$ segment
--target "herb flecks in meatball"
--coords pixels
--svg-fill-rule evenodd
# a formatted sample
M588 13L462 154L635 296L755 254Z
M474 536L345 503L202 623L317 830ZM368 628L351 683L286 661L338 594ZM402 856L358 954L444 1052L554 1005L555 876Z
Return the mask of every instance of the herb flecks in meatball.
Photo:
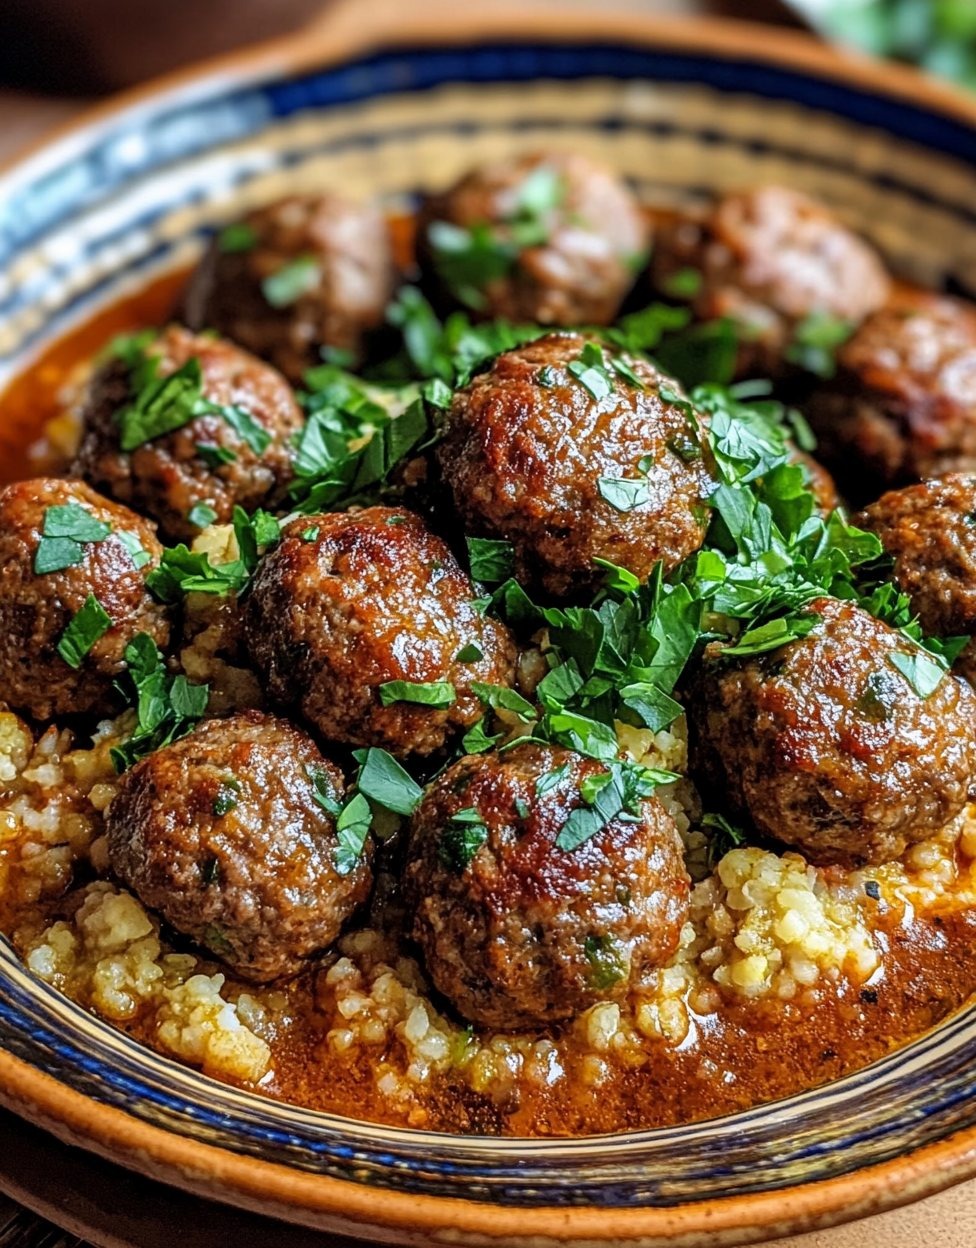
M637 801L634 814L616 814L580 843L564 840L571 821L590 809L591 789L606 778L607 766L563 748L530 743L503 753L465 757L431 785L412 820L405 884L414 930L433 982L463 1016L473 1022L508 1030L571 1018L598 1001L622 997L650 971L667 963L675 952L688 910L689 884L676 825L656 797Z
M238 975L261 983L293 975L333 944L346 920L368 895L371 885L370 846L351 854L337 833L335 814L345 787L338 768L323 757L310 737L285 721L250 710L227 719L206 721L186 737L151 754L126 772L106 815L110 865L121 880L178 931L210 951Z
M584 595L599 585L602 573L595 559L608 560L645 579L660 560L670 570L702 544L708 521L707 499L713 488L707 446L695 411L678 395L678 386L645 361L617 354L577 334L554 334L497 357L491 367L455 394L437 458L468 533L511 541L515 549L516 576L556 597Z
M659 231L651 267L656 288L665 295L689 303L699 320L728 317L735 323L740 337L739 375L777 376L797 365L818 372L831 372L831 351L869 314L882 305L890 284L880 259L868 244L841 224L826 207L797 191L770 186L723 195L701 217L682 217Z
M236 504L248 511L273 502L291 479L294 453L291 440L304 424L302 414L288 385L276 371L229 342L172 326L157 337L134 336L94 374L84 406L82 443L71 470L114 498L155 519L164 535L171 539L189 539L210 522L228 523Z
M907 846L937 833L962 811L976 773L976 696L966 682L943 672L934 659L909 639L851 603L821 597L808 607L820 619L808 634L772 652L744 659L723 655L722 646L709 646L688 700L694 761L702 791L724 794L734 810L748 817L760 832L797 849L816 864L860 865L896 859Z
M472 688L473 682L509 686L514 678L515 648L504 626L485 616L476 601L477 591L444 542L429 531L419 517L404 510L376 506L355 513L304 516L285 527L280 544L260 562L245 608L246 639L253 663L273 700L298 707L308 722L330 740L345 744L382 746L397 755L427 754L442 748L457 731L470 726L482 715L482 705Z
M976 635L976 474L952 474L886 493L861 513L856 523L875 532L894 562L894 580L906 595L925 632L934 636L952 637ZM971 681L976 677L976 642L971 641L957 658L956 669Z
M332 348L359 359L363 353L365 336L383 323L384 311L393 293L394 267L389 231L382 215L375 205L352 203L332 193L315 196L292 196L258 209L219 233L192 279L183 304L187 322L198 329L212 327L276 366L297 385L308 368L320 362L322 348Z
M838 473L852 479L853 489L863 495L866 483L897 485L953 471L976 471L976 308L962 301L919 292L903 294L869 318L838 353L838 375L819 389L805 408L828 462L836 463Z
M106 714L119 709L120 699L113 684L125 668L124 649L138 633L147 633L158 646L166 646L170 634L167 610L153 599L146 587L146 575L159 565L162 549L151 524L127 508L103 498L83 482L59 479L35 479L8 485L0 494L0 700L39 719L75 714Z
M550 152L529 155L479 166L425 206L419 227L421 256L452 296L482 315L556 326L611 323L644 260L649 239L647 222L633 194L613 172L577 154Z

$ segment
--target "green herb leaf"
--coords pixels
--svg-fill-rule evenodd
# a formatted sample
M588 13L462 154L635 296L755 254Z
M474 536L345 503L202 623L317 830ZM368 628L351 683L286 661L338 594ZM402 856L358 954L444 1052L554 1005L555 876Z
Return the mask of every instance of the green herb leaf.
M933 656L919 649L912 653L895 652L888 655L887 660L908 682L919 698L926 699L939 687L946 672L945 667Z
M784 353L786 359L811 373L824 378L833 377L836 371L836 352L850 337L855 327L854 323L825 312L812 312L796 326L791 343L787 347Z
M197 414L197 407L202 397L202 371L199 359L192 357L176 370L165 377L158 377L158 358L148 357L155 366L149 375L142 379L130 403L115 415L120 433L120 447L123 452L130 452L146 442L174 431L191 422Z
M628 973L629 965L625 955L613 937L607 933L599 936L588 935L584 941L584 955L590 967L588 978L589 985L598 992L607 991L623 980Z
M442 832L438 847L438 856L441 863L448 869L459 874L464 871L471 862L478 850L487 841L487 828L480 813L472 807L461 810L454 814Z
M256 246L258 239L255 229L249 224L245 222L234 222L224 227L218 234L218 247L221 252L229 254L246 252L251 250Z
M500 709L510 711L525 720L532 720L536 714L532 704L510 687L472 681L470 687L475 696L486 706L496 711Z
M670 275L663 284L664 292L670 297L677 299L692 299L701 292L704 280L701 271L692 267L685 267Z
M95 596L89 593L82 607L75 613L62 634L57 646L58 653L69 666L75 669L80 668L83 661L94 645L112 626L112 619Z
M478 645L472 642L467 644L459 650L455 657L455 661L463 663L474 663L478 662L484 658L484 653Z
M601 347L596 343L588 341L583 348L579 357L568 364L568 370L590 394L598 402L610 395L614 388L613 376L608 366Z
M456 692L453 684L447 681L417 682L397 680L383 683L379 687L380 703L385 706L400 702L414 703L435 708L446 708L456 701Z
M503 581L514 574L514 546L509 542L504 540L467 537L466 541L471 575L474 580L490 585Z
M212 812L215 817L222 817L232 811L237 807L241 790L241 784L233 775L222 778L212 804Z
M422 799L423 793L421 788L397 761L385 750L375 747L354 753L361 766L357 781L359 791L382 808L403 816L411 816Z
M257 456L262 456L272 442L271 434L252 414L240 406L232 405L213 405L214 414L219 414L234 431Z
M42 537L35 552L33 568L36 574L41 575L57 571L80 564L84 557L84 546L69 538L46 538Z
M217 518L217 512L208 504L200 502L194 505L188 513L187 518L189 523L201 529L204 529L213 524Z
M194 448L197 454L210 469L217 470L222 466L237 461L237 454L233 449L221 446L214 443L197 443Z
M341 875L347 875L354 871L361 860L372 822L372 812L368 802L362 793L357 793L344 805L338 817L336 827L338 841L333 860L337 872Z
M126 530L119 530L116 535L128 553L133 564L137 570L141 569L152 561L152 557L149 552L145 550L136 534Z
M111 756L117 771L121 772L138 759L185 735L205 712L209 698L209 687L205 685L191 685L184 676L173 677L168 675L162 656L151 637L145 633L139 633L126 648L123 655L127 666L126 679L118 683L118 689L130 704L135 700L137 722L132 736L122 745L112 749Z
M261 288L265 299L272 307L280 309L293 305L304 295L316 289L321 282L322 276L319 262L315 256L309 254L299 256L285 264L274 273L262 281Z
M461 745L464 754L471 755L483 753L495 747L503 739L504 733L490 734L486 731L486 717L481 717L462 738Z
M79 543L100 542L112 532L111 525L97 519L87 508L75 503L67 504L50 506L45 510L42 531L43 536L51 538L70 538Z

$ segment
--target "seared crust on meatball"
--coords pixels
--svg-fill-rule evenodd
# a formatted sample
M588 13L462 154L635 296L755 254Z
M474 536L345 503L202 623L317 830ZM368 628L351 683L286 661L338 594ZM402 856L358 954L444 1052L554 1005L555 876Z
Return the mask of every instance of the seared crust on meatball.
M709 646L688 700L694 763L703 791L721 793L764 834L800 850L812 863L856 866L895 859L911 844L931 836L961 813L976 774L976 695L965 682L947 673L929 696L923 698L891 660L918 654L914 643L851 603L821 597L808 608L822 618L808 635L770 653L740 661L722 656L721 645Z
M350 352L357 360L363 356L365 336L383 323L385 309L393 293L395 273L390 236L386 222L376 205L354 203L332 193L312 196L292 196L255 210L217 237L190 282L183 304L187 323L198 329L212 327L271 363L297 385L308 368L321 362L321 348L326 346ZM237 244L229 242L236 232Z
M414 915L413 935L423 949L431 980L467 1020L490 1027L514 1029L570 1018L600 1000L620 998L649 971L667 964L676 950L688 911L689 885L677 826L656 797L643 800L637 820L613 818L589 840L569 851L555 844L570 814L582 806L582 781L606 771L604 765L565 749L531 743L506 752L465 757L434 781L413 816L405 880L407 904ZM458 845L474 831L467 852Z
M925 632L935 636L972 636L976 631L976 474L951 474L886 493L856 518L856 523L875 532L894 561L894 579L903 592L907 594ZM976 674L976 647L971 641L956 661L956 670L971 680Z
M837 354L838 374L816 391L805 410L819 437L824 456L838 464L856 462L861 478L892 486L952 471L976 471L976 308L957 299L915 292L905 293L869 318Z
M856 325L884 302L890 285L883 264L869 244L842 225L826 207L803 194L783 187L769 186L720 196L700 218L682 217L658 230L651 272L657 290L668 297L682 297L682 290L694 291L686 297L698 319L730 318L742 328L738 373L775 376L789 370L785 355L794 340L797 328L811 315L824 315Z
M708 451L697 420L685 404L660 397L662 389L679 387L644 360L620 356L643 385L634 385L607 366L609 393L599 400L568 368L577 364L588 340L576 334L553 334L498 357L489 369L455 393L438 459L468 533L510 540L515 547L516 575L555 596L584 595L600 584L602 573L594 559L610 560L644 579L661 560L669 570L703 543L708 520L706 501L713 485L708 468ZM636 497L617 496L617 505L604 496L621 479L634 483Z
M335 941L345 921L367 897L371 888L370 844L356 862L341 857L335 817L321 803L340 805L345 784L338 768L322 756L312 739L287 721L248 710L227 719L204 721L189 735L142 759L124 775L106 816L110 863L118 878L177 930L211 952L238 975L262 983L297 973Z
M418 248L424 267L437 273L450 293L484 316L558 326L611 323L644 260L649 241L649 225L635 197L620 178L606 168L574 153L538 152L493 162L473 169L449 190L429 200L422 211L418 231ZM438 231L444 227L489 232L501 261L499 271L480 283L454 281L448 265L454 249L439 246ZM510 264L504 265L505 250L510 250Z
M159 564L162 549L153 526L130 510L105 499L83 482L54 478L20 481L0 491L0 700L41 720L68 714L106 714L118 709L121 702L112 684L125 668L124 650L137 633L145 632L162 648L170 638L167 612L146 590L146 575ZM75 543L79 562L48 572L35 572L35 562L46 524L49 507L77 507L111 530L102 540ZM75 669L58 653L58 644L73 618L92 594L111 619L111 627L97 640Z
M199 530L187 517L195 504L206 503L216 512L216 523L229 522L235 504L249 511L274 501L292 477L292 438L303 425L303 417L289 386L275 370L232 344L207 335L195 335L178 326L170 326L145 351L159 360L159 376L166 378L195 358L202 372L202 397L211 403L247 412L271 440L260 452L219 412L206 412L173 431L151 439L129 451L122 450L118 415L133 399L130 367L121 359L108 360L94 376L84 405L82 441L71 471L118 500L155 519L166 538L191 539ZM214 463L215 453L228 462Z
M505 628L475 608L476 590L444 542L428 530L420 518L406 510L372 507L358 512L301 517L285 527L280 544L264 557L255 576L245 608L246 638L251 658L272 699L299 707L306 720L327 738L343 744L381 746L398 755L428 754L441 748L457 730L473 725L484 709L470 688L473 681L510 686L514 678L515 646ZM450 683L456 696L449 705L440 707L405 701L382 702L381 686L390 681Z

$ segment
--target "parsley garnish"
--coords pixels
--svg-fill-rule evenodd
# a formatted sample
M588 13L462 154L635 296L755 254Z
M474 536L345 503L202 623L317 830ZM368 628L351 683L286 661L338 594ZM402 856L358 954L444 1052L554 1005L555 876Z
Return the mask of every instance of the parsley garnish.
M232 811L237 807L242 786L235 776L227 776L222 778L212 804L212 812L214 816L221 817Z
M89 593L82 607L75 613L62 634L57 646L58 654L71 668L78 669L94 645L112 626L112 619L95 596Z
M46 574L82 563L85 544L102 542L112 531L110 525L97 519L87 508L75 503L51 505L45 510L42 526L42 536L35 553L33 567L36 574Z
M138 759L185 735L206 712L210 687L190 683L184 675L169 676L162 657L152 638L147 633L140 633L130 642L123 654L128 669L118 688L130 703L134 701L137 712L136 726L128 741L112 749L111 756L117 771L123 771Z
M234 450L212 443L197 443L194 448L197 454L209 468L216 470L222 466L237 461L237 455Z
M471 862L478 850L487 841L487 827L480 813L475 808L471 807L456 812L442 832L438 847L438 858L445 867L458 874L464 871Z
M692 267L685 267L671 274L662 284L664 292L670 297L677 299L692 299L699 294L702 288L704 279L701 271Z
M141 569L153 560L151 554L144 549L138 537L132 532L125 530L119 530L116 535L128 553L135 568Z
M504 540L469 537L466 540L471 575L474 580L490 585L502 582L514 574L514 546L509 542Z
M589 985L597 991L607 991L627 976L628 964L622 951L613 937L608 934L598 936L590 935L584 939L584 955L591 968L588 977Z
M208 504L201 502L194 505L187 514L187 519L189 523L201 529L204 529L213 524L217 518L217 512Z
M256 569L261 553L280 540L280 525L275 517L260 509L250 516L237 506L233 513L233 525L239 553L237 558L226 563L214 565L206 552L192 551L183 543L164 549L160 565L146 577L147 586L160 601L171 604L180 601L185 594L195 592L222 595L242 592Z
M807 371L823 378L833 377L836 371L836 352L850 337L855 327L853 322L822 312L812 312L795 327L791 341L784 353L786 359Z
M338 842L333 858L336 871L341 875L350 874L360 862L372 822L372 814L367 799L361 794L356 794L344 805L337 818L336 827Z
M446 708L456 701L456 691L453 684L447 681L417 682L397 680L383 683L379 687L380 703L385 706L401 702L413 703L436 708Z
M319 263L315 256L309 254L300 256L286 263L274 273L263 280L261 287L265 299L271 306L279 309L291 306L299 300L302 296L311 292L319 285L322 276Z
M386 751L376 747L355 751L355 756L361 765L356 785L360 792L377 805L396 814L407 816L412 814L421 800L423 792L421 788L395 759Z
M598 402L607 397L613 392L614 386L613 378L602 349L597 343L589 342L584 345L578 358L568 363L568 370L591 395Z
M484 653L478 645L472 642L467 644L460 649L454 657L455 661L466 664L478 662L484 658Z
M745 844L747 840L745 831L719 813L708 813L703 815L700 821L700 827L710 833L708 849L708 867L713 867L732 849Z
M203 382L201 365L197 357L192 357L172 373L164 377L158 376L159 360L154 356L146 356L144 365L133 374L135 390L131 403L117 413L116 419L120 432L120 447L123 452L129 452L146 442L179 429L192 421L198 412Z
M919 698L926 699L937 689L946 673L946 666L934 656L919 649L911 653L895 652L887 655L888 663L905 678Z
M238 253L250 251L254 248L258 240L257 234L253 226L245 222L234 222L224 227L218 234L218 249L224 253Z

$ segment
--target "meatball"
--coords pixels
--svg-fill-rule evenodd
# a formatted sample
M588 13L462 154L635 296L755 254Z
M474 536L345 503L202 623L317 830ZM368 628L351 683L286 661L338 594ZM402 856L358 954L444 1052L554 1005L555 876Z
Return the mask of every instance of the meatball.
M824 455L841 467L854 461L861 484L897 485L948 472L976 470L976 309L963 301L929 294L907 292L868 319L837 354L838 374L811 397L806 413L818 435Z
M699 319L730 317L740 329L739 374L777 376L789 370L787 356L800 328L812 317L826 317L856 324L884 303L890 283L875 250L840 223L826 207L797 191L770 186L720 196L700 218L680 217L659 230L652 265L653 284L668 297L685 297Z
M162 648L170 638L167 611L147 592L146 575L159 564L162 549L152 525L128 509L103 498L83 482L52 478L17 482L0 491L0 700L41 720L65 714L107 714L119 709L120 700L112 685L125 668L124 649L138 633L146 633Z
M947 674L926 697L905 674L920 659L927 675L932 666L910 640L851 603L821 597L808 608L822 618L808 635L769 653L741 661L723 657L721 645L709 646L688 700L694 760L703 791L719 791L764 834L800 850L811 862L854 866L896 859L910 844L933 835L962 811L976 772L976 695L964 681Z
M187 323L199 329L212 327L273 364L297 385L308 368L321 362L321 348L330 347L362 359L366 334L380 326L394 289L395 275L391 240L385 219L375 205L352 203L332 193L312 196L292 196L258 209L220 233L192 277L183 302Z
M483 712L471 682L510 686L514 678L515 646L503 626L478 611L475 588L443 541L431 533L418 516L403 510L373 507L353 513L301 517L285 527L280 544L262 558L245 605L245 636L251 659L271 698L298 707L308 722L328 739L342 744L381 746L398 755L428 754L441 748L456 731L472 725ZM382 688L392 681L412 685L444 682L446 688L414 692L433 701L410 700L410 688Z
M824 516L828 516L841 505L835 482L829 471L813 456L791 445L790 450L791 463L799 464L804 470L808 487L814 496L817 511Z
M359 854L340 845L334 812L342 801L344 783L339 768L324 758L311 738L285 720L247 710L229 718L204 721L191 734L147 756L125 773L106 815L109 861L118 878L178 931L210 951L239 976L261 983L296 974L335 941L345 921L367 897L371 888L370 844Z
M292 440L304 419L287 382L275 371L233 344L173 326L145 347L138 360L110 359L95 373L83 407L83 436L72 473L157 521L163 534L172 539L190 539L199 528L188 516L197 504L207 504L216 514L216 522L229 522L235 504L249 511L274 501L292 477ZM119 414L152 401L154 373L160 380L180 374L165 397L177 413L185 409L186 423L131 445ZM138 438L148 427L135 416L131 438ZM142 379L148 358L150 378Z
M555 843L572 814L583 807L582 783L606 771L605 765L565 749L532 743L505 752L465 757L440 776L427 791L412 820L405 880L406 899L431 980L467 1020L490 1027L515 1030L570 1018L598 1001L622 997L650 971L667 964L675 953L689 906L689 886L678 829L657 798L641 800L638 814L613 817L575 849L562 849Z
M932 636L976 635L976 474L949 474L940 479L934 479L886 493L857 517L858 524L875 532L894 561L894 579L902 591L907 594L924 630ZM971 641L958 659L955 668L972 682L976 677L976 642Z
M595 559L606 559L645 578L660 560L670 569L702 544L708 521L707 499L713 487L708 468L708 450L695 412L678 395L678 386L644 360L603 352L578 334L553 334L498 357L491 367L455 394L437 457L467 532L509 540L514 547L517 576L554 596L585 595L602 581ZM594 350L603 363L586 365Z
M609 324L615 317L646 256L650 231L640 205L621 179L602 166L576 154L543 151L476 167L445 193L429 200L420 216L419 249L425 269L431 269L448 292L481 315L549 325Z

